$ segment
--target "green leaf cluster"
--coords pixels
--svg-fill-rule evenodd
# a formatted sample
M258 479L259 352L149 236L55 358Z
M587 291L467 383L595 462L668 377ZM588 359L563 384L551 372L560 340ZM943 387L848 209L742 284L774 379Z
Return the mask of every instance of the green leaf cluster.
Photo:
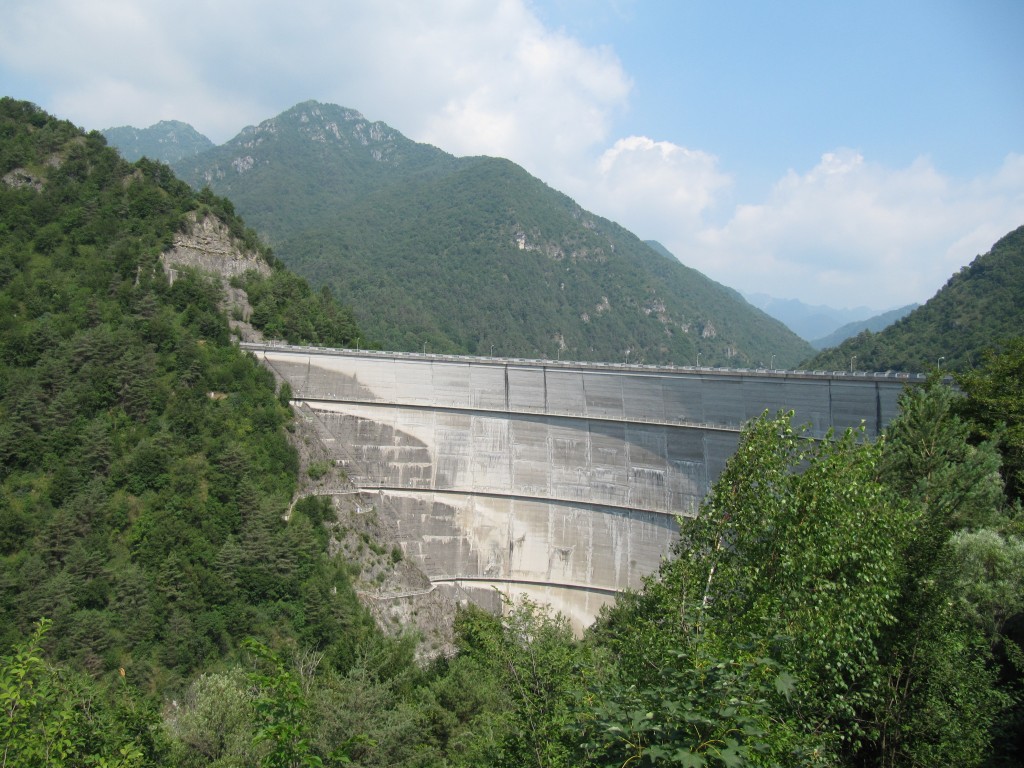
M267 277L252 270L234 282L246 292L253 309L250 322L268 337L282 339L293 344L333 347L354 347L361 339L361 334L350 310L339 306L329 289L325 285L319 293L314 293L307 282L279 266Z
M592 629L593 641L612 651L617 673L601 693L596 724L616 762L643 765L669 760L703 766L726 760L700 745L729 746L728 759L739 765L987 765L1014 758L1021 719L1021 585L1024 574L1019 503L1005 494L999 445L971 415L979 405L935 378L926 386L906 390L899 415L879 442L867 444L853 431L822 441L809 441L785 416L760 418L746 428L739 448L695 519L683 520L676 555L640 593L620 600ZM978 375L997 390L1013 380L1017 355L1010 351ZM727 670L740 663L748 668L725 687L699 679L703 669Z
M126 688L109 697L87 677L49 665L44 657L42 644L51 622L41 619L27 640L14 647L10 655L0 658L0 764L14 768L97 766L104 768L142 766L148 740L136 727L151 725L155 718L151 712L139 720L133 716L136 703Z
M1024 503L1024 393L1024 337L1017 336L984 353L982 366L957 376L956 382L968 396L957 403L958 413L972 426L971 443L994 442L998 447L1002 457L1004 482L1010 502Z

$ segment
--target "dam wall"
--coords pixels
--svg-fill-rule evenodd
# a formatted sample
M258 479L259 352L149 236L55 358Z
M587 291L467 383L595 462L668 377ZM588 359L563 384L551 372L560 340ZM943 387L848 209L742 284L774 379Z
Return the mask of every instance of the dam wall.
M357 487L369 494L403 550L437 586L492 606L500 595L524 594L558 608L578 626L586 626L617 591L637 588L669 552L676 535L676 515L692 515L736 449L742 424L766 411L793 410L795 423L809 425L812 437L863 424L873 438L896 413L899 393L912 377L901 375L657 367L367 352L246 344L247 348L289 384L300 415L314 423L332 457Z

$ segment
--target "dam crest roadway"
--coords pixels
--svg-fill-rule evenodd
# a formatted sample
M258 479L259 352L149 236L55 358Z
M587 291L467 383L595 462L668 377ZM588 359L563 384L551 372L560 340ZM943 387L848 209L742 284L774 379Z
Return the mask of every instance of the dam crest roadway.
M809 424L812 438L862 425L873 439L897 413L899 395L906 384L924 379L913 374L673 367L384 352L241 343L291 388L293 406L317 431L330 456L357 489L369 495L405 555L425 573L434 586L493 609L500 594L523 594L563 612L577 628L586 626L619 590L640 588L643 577L655 571L677 536L676 516L693 514L737 447L742 425L766 411L793 410L795 424Z

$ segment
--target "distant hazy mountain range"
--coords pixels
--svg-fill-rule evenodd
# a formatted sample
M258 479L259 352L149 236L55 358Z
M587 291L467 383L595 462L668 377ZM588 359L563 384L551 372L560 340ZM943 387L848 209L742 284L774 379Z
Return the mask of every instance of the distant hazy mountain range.
M851 308L837 308L821 305L811 305L796 299L781 299L761 293L745 293L744 296L749 303L781 321L801 337L809 341L831 333L846 324L865 320L877 312L865 306Z
M814 348L820 350L838 343L865 330L878 331L904 316L919 305L914 304L881 313L864 306L849 308L837 308L821 305L810 305L796 299L780 299L761 293L743 294L749 302L782 322L801 337L809 341Z
M820 338L810 340L811 345L817 350L821 350L836 346L846 339L853 337L864 331L879 332L906 316L920 305L915 303L872 316L866 319L848 323L841 326L827 335Z
M183 159L194 156L213 147L214 143L196 130L189 124L177 121L162 121L148 128L139 129L128 126L110 128L102 131L109 144L115 147L125 159L133 162L144 156L169 164L173 164Z
M626 362L748 366L762 365L793 366L814 350L781 322L748 304L738 293L681 264L661 247L653 248L620 226L587 211L509 161L490 157L456 158L432 146L415 143L391 127L339 106L306 102L243 132L225 144L173 162L175 171L195 187L207 186L231 199L239 213L271 243L278 258L316 284L327 285L355 314L369 340L389 349ZM107 133L109 142L118 147L119 135Z
M934 297L902 319L878 333L864 332L834 348L822 352L806 363L807 367L819 369L846 369L852 365L861 370L895 370L928 371L936 368L964 370L978 365L983 350L998 345L1001 341L1024 334L1024 226L1001 238L989 251L955 274Z

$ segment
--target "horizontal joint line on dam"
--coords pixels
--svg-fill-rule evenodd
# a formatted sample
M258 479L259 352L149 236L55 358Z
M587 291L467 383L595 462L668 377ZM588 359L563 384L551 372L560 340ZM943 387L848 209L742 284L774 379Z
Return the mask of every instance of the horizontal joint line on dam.
M687 516L684 511L669 511L608 503L544 496L535 496L527 494L507 493L496 491L466 490L438 488L409 487L385 485L374 485L359 483L359 494L372 495L379 492L402 493L417 495L425 493L442 494L463 497L478 497L542 503L586 509L594 511L613 510L625 513L655 515L674 519L681 516Z
M539 580L518 579L480 576L454 576L450 577L443 577L431 578L431 584L453 584L458 585L462 582L480 582L493 584L514 585L526 585L540 587L549 587L611 595L618 595L621 590L582 584Z
M321 397L307 398L300 393L293 393L292 402L305 404L316 410L316 403L354 405L381 408L395 408L419 411L492 415L502 417L510 415L545 418L561 418L580 421L589 421L610 423L643 424L713 432L740 433L743 427L720 424L627 417L603 416L534 410L500 409L464 406L430 405L336 398L330 399Z

